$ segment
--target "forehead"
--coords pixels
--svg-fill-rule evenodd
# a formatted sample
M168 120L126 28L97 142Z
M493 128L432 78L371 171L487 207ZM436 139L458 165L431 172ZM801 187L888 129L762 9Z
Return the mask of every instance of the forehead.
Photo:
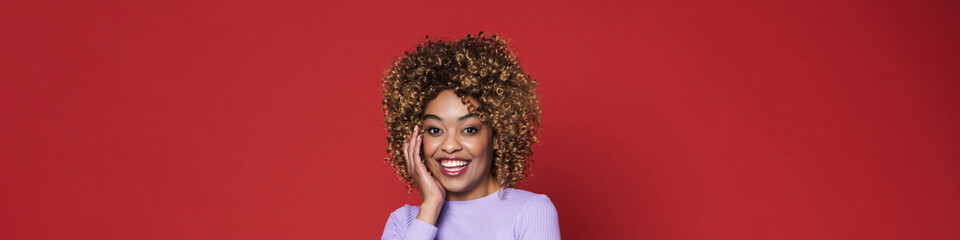
M469 110L468 105L464 104L461 98L455 94L452 90L446 90L439 93L436 98L433 99L428 102L424 110L424 114L429 114L436 115L444 119L450 119L447 117L452 117L454 118L466 115L470 113ZM471 104L476 104L475 100L471 98L467 98L467 102Z

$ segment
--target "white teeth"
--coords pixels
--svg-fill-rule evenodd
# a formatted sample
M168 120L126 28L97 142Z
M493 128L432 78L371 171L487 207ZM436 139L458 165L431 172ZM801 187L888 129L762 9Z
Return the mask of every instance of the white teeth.
M467 161L455 160L442 160L441 163L442 166L446 168L461 168L467 165Z

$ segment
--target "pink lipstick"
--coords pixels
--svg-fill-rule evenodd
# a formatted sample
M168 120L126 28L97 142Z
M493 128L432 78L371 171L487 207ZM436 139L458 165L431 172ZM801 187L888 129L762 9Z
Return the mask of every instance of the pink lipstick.
M451 177L460 175L466 171L468 166L471 161L463 158L453 157L441 157L436 159L437 160L444 175L451 176Z

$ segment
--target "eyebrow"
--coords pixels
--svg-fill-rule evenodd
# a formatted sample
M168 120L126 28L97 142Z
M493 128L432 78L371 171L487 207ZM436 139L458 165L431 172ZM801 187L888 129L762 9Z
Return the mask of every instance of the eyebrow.
M429 119L427 118L434 119L439 121L443 121L443 119L438 116L431 114L427 114L425 115L424 115L423 119ZM471 117L475 117L478 115L476 114L472 113L460 117L459 116L458 121L462 121Z

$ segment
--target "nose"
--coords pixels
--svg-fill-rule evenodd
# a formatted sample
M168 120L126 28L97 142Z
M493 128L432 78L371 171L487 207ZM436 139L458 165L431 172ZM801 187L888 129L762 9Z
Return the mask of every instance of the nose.
M447 135L444 139L444 140L441 146L441 150L447 153L453 153L463 149L457 136L453 135Z

